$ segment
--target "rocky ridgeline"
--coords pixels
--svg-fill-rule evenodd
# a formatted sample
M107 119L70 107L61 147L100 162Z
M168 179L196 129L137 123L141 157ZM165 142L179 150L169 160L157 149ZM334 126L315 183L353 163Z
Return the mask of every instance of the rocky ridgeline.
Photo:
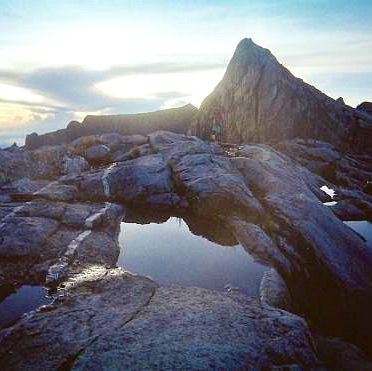
M167 109L153 112L130 114L108 115L97 116L91 115L86 116L82 123L75 121L70 122L65 129L57 130L57 131L41 135L33 133L26 137L25 145L27 150L33 150L42 146L67 144L80 137L91 135L98 135L114 132L123 135L141 134L144 135L160 130L168 130L177 133L185 134L189 128L197 112L197 108L189 104L179 108Z
M372 219L372 197L363 191L365 182L372 174L370 157L357 155L342 156L334 146L323 142L294 140L281 142L275 148L261 144L247 144L236 148L237 157L227 157L221 147L194 137L160 131L147 136L110 134L83 137L65 146L43 147L36 150L42 158L61 151L72 162L84 162L84 166L66 172L59 161L51 162L47 180L37 173L2 184L0 211L0 288L19 283L43 284L64 287L64 297L32 313L0 334L0 358L9 369L72 368L99 369L109 364L127 368L164 368L170 365L175 368L258 368L328 368L369 369L371 364L355 344L368 353L372 330L369 319L372 308L372 254L364 240L340 221L351 207L363 218ZM216 220L230 230L245 249L257 260L272 267L262 283L261 300L232 292L162 286L146 278L125 273L115 267L119 252L118 239L119 225L127 206L143 206L156 210L168 209L180 215L189 213ZM335 189L342 206L328 207L322 204L331 198L319 188L324 185ZM23 153L14 160L19 168L26 167L34 151L11 149ZM33 352L35 346L41 347L43 352ZM358 173L357 164L362 164L363 171ZM333 171L326 170L331 161Z
M364 103L356 110L344 104L342 97L336 101L302 80L293 76L290 71L280 64L270 51L257 45L250 39L243 39L238 45L222 80L208 97L202 103L198 115L191 128L190 133L209 140L214 118L217 112L222 116L222 132L224 141L235 143L247 143L251 142L272 143L291 138L315 139L346 147L351 146L356 150L367 151L372 147L372 117L368 113L368 102ZM356 111L360 117L360 123L356 133L353 127L353 117Z

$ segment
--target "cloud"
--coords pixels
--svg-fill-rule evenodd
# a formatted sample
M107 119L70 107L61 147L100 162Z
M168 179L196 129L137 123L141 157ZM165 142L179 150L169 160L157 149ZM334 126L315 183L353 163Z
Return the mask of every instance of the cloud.
M50 68L40 68L28 72L0 70L0 81L9 84L19 87L26 88L48 99L59 103L54 105L49 104L48 106L60 110L93 111L108 108L115 110L129 109L135 113L135 108L128 107L128 103L134 103L130 100L125 100L109 96L95 87L97 83L123 76L165 74L175 73L177 72L186 73L224 68L223 64L215 64L197 63L188 65L171 63L154 63L152 64L128 65L121 65L115 66L106 70L92 70L79 66L66 66ZM173 99L180 97L183 93L175 91L161 92L155 97L159 100ZM28 102L19 100L20 103L28 104Z
M176 100L183 102L182 98L190 95L191 93L173 90L155 92L148 97L129 97L112 96L97 87L98 83L112 80L116 78L142 76L146 82L146 76L185 74L221 69L226 67L222 64L212 64L203 62L186 64L165 62L159 63L128 65L117 65L105 70L94 70L78 66L64 66L49 68L40 68L29 71L0 70L0 84L11 86L14 91L27 92L29 96L37 96L42 98L35 102L25 99L26 94L20 94L17 99L14 93L7 99L5 89L0 97L0 123L2 130L0 134L0 141L6 137L8 142L12 136L4 133L5 129L11 130L23 128L26 133L33 131L41 133L65 127L67 122L77 117L82 118L83 113L130 113L151 111L168 106L174 106ZM21 137L16 132L14 139ZM14 114L12 118L10 112L12 107ZM167 105L168 100L171 104Z
M186 73L225 68L224 64L218 64L198 63L190 64L164 63L153 63L149 64L125 65L117 65L105 70L93 70L85 68L81 66L67 66L48 68L41 68L26 72L0 70L0 81L27 88L44 96L57 101L64 105L83 108L88 108L99 109L108 104L107 97L103 94L94 88L97 83L123 76L134 75L146 75L176 73ZM115 106L119 102L113 102Z

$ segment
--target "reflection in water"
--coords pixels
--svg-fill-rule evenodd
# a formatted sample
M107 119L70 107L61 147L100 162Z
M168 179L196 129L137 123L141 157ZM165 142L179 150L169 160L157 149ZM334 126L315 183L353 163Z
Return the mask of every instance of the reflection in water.
M23 314L29 312L38 308L42 305L51 303L51 299L46 297L46 290L44 287L36 286L23 286L16 291L17 292L11 294L4 299L0 304L0 328L5 326L20 318Z
M367 244L368 246L372 247L372 223L371 223L367 221L344 221L344 223L357 232L366 239Z
M183 219L179 218L153 214L144 216L132 215L127 216L121 226L121 232L119 238L121 249L118 265L129 271L149 277L162 284L174 284L184 286L194 286L208 288L223 289L226 285L237 287L249 295L258 295L260 282L266 268L254 261L237 242L227 229L215 222L189 216L183 216Z

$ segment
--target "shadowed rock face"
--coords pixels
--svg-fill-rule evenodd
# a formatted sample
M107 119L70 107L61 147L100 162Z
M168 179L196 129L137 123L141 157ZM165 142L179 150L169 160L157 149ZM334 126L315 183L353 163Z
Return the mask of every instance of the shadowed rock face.
M347 137L347 133L351 130L353 109L343 104L342 100L335 101L312 86L295 77L283 66L276 59L270 51L257 45L250 39L243 39L238 45L222 80L213 91L203 102L200 108L197 120L193 123L191 133L204 138L209 138L217 110L222 116L223 140L234 143L261 142L275 142L296 137L321 139L332 143L339 144Z
M139 134L146 135L159 130L166 130L181 134L185 134L189 128L194 116L198 112L197 108L189 104L183 107L157 111L153 112L133 114L111 115L97 116L89 115L83 120L82 125L85 132L89 132L91 134L96 134L116 132L122 135L126 135Z
M312 323L333 334L337 333L368 348L371 340L371 330L361 318L367 318L371 309L369 306L372 299L372 277L371 273L372 257L371 252L362 240L333 215L328 208L321 204L312 191L314 184L321 180L294 163L285 156L264 145L245 145L242 150L244 158L235 158L234 162L244 175L247 185L260 201L269 219L260 226L272 238L271 243L263 232L244 222L232 221L232 226L240 243L248 248L252 254L270 261L285 280L291 292L291 296L296 298L297 311L304 314Z

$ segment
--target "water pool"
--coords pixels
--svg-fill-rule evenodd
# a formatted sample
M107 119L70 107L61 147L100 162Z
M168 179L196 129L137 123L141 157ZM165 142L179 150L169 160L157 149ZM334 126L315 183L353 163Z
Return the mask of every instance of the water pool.
M6 297L0 304L0 328L12 323L20 318L25 313L29 312L38 308L43 305L50 303L52 299L47 296L47 292L45 288L40 286L32 286L24 285Z
M372 248L372 223L368 221L344 221L344 223L357 232L365 238L366 240L367 245Z
M249 295L258 295L260 282L266 267L254 261L253 259L226 229L215 221L202 220L191 217L178 218L173 216L155 215L141 215L127 216L122 223L119 241L121 248L118 264L124 269L137 274L147 276L160 283L218 289L223 289L228 286L236 288Z

